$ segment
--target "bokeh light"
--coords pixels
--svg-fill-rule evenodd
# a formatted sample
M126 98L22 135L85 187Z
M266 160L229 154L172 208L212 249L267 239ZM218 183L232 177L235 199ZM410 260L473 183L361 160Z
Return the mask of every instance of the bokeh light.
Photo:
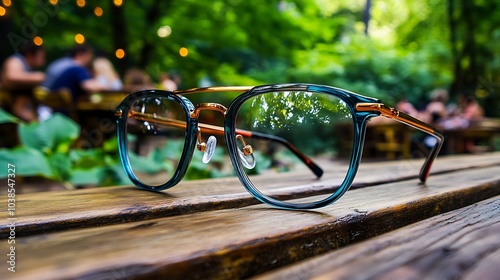
M43 43L43 39L39 36L35 36L33 39L33 43L38 46L41 46Z
M6 9L4 7L0 6L0 16L4 16L6 13Z
M57 5L58 4L58 0L49 0L49 2L53 5Z
M181 47L179 51L180 56L185 57L187 56L189 52L187 48L185 47Z
M122 49L117 49L115 53L115 54L118 59L122 59L125 55L125 51Z
M162 26L158 29L157 34L158 36L162 38L169 36L171 34L171 30L170 26Z
M122 5L123 1L121 0L115 0L113 1L114 5L118 7Z
M100 7L96 7L94 10L94 14L98 17L102 16L103 14L103 9Z
M86 3L85 0L77 0L76 2L79 7L84 7Z
M7 7L11 6L12 2L11 4L11 0L3 0L2 2L5 7Z
M75 40L77 44L83 44L85 40L85 37L81 34L76 34L75 36Z

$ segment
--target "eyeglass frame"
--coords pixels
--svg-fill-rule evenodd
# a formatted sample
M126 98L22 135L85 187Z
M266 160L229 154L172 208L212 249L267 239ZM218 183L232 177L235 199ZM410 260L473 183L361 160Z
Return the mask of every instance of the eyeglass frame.
M307 84L277 84L257 86L245 86L213 87L197 88L185 90L168 91L152 89L139 91L128 95L114 111L117 118L117 133L119 153L123 168L131 181L139 188L151 191L161 191L177 185L183 178L191 161L197 141L200 142L199 132L200 124L207 129L212 129L218 132L223 132L231 161L238 178L247 191L259 201L278 208L302 210L319 208L332 204L348 191L355 177L361 160L366 133L366 128L369 118L380 116L395 120L435 137L437 141L427 157L419 173L419 178L422 183L426 182L433 162L439 153L444 141L444 136L432 126L396 109L384 105L381 100L365 96L343 89L325 85ZM342 183L332 195L317 202L303 203L292 203L279 200L263 194L255 187L244 170L242 164L238 158L237 133L243 131L236 128L236 116L243 103L249 98L263 94L279 91L300 91L333 95L346 104L350 111L353 120L354 134L353 148L347 173ZM132 104L144 98L168 98L180 104L186 114L186 135L183 150L176 170L171 179L161 186L149 186L137 179L131 167L127 152L127 121ZM196 106L183 95L194 93L210 93L212 92L243 92L231 102L228 108L218 103L201 103ZM224 128L198 122L199 111L208 109L222 112L224 119ZM299 157L319 179L323 172L314 162L289 143L282 143Z

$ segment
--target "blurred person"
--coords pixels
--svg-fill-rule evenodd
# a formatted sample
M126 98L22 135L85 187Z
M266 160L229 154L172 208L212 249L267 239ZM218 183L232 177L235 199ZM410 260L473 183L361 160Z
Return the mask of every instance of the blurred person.
M134 68L132 68L127 70L124 76L124 88L126 91L130 91L132 92L147 89L153 89L156 87L152 84L150 76L144 71L140 69Z
M395 107L399 110L405 113L410 115L415 116L418 114L418 110L406 99L408 98L403 98L397 103Z
M93 57L93 51L92 47L86 44L81 44L73 47L68 57L61 58L53 62L47 67L46 78L43 84L46 87L51 90L59 90L65 88L71 91L73 100L76 101L87 94L87 92L93 92L105 89L97 80L92 78L91 74L88 68Z
M178 85L177 84L172 77L172 74L168 73L165 73L161 75L160 78L161 85L164 90L170 91L174 91L178 89Z
M436 89L431 92L431 101L426 107L425 112L427 120L432 123L437 123L443 120L447 117L448 113L447 112L446 103L448 99L448 92L444 89Z
M11 93L12 101L9 109L13 114L22 119L28 121L33 121L37 119L36 114L35 102L33 96L32 91L34 87L42 83L45 77L44 73L39 71L33 71L33 69L42 67L45 63L45 50L40 46L35 45L31 40L20 48L19 53L14 54L6 59L2 67L0 75L0 81L2 89Z
M462 99L461 106L461 117L469 121L478 121L484 118L484 111L482 107L481 107L473 96L466 96Z
M469 127L473 123L481 120L484 116L484 112L483 108L479 105L473 96L461 96L459 102L459 106L452 112L451 116L442 122L441 125L444 129L463 129Z
M123 88L123 84L118 74L115 70L110 60L103 56L98 56L100 57L95 58L93 62L93 73L95 78L100 85L104 88L108 90L118 91Z

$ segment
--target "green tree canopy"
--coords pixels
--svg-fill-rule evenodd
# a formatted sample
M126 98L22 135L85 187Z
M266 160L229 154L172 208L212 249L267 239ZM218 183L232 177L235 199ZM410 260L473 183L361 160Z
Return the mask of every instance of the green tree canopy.
M437 87L448 87L455 96L461 93L473 93L482 100L489 115L499 115L500 49L500 0L427 0L419 1L375 0L369 1L285 0L257 1L229 0L199 1L195 0L146 0L142 1L120 0L107 1L89 0L40 0L36 1L12 1L0 18L0 34L8 44L1 46L2 58L12 53L23 40L30 40L37 36L41 37L51 60L60 56L75 43L75 34L82 34L87 42L108 53L122 74L130 67L144 68L154 79L162 72L176 70L182 75L183 87L197 87L203 78L217 84L252 84L286 82L313 82L339 86L364 94L380 97L389 103L405 96L414 101L426 97L429 91ZM114 56L116 49L124 49L125 55L121 60ZM187 48L187 56L180 56L180 48Z

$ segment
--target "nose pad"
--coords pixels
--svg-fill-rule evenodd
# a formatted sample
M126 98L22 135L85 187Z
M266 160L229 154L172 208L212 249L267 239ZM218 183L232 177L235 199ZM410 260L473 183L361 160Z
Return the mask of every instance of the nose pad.
M253 149L251 145L247 145L242 135L237 135L236 138L240 141L243 146L240 150L240 148L237 149L239 157L244 167L248 169L252 169L255 167L256 163L255 158L253 154Z
M210 162L211 159L214 154L216 146L217 141L215 137L213 135L209 137L206 144L206 148L203 155L202 162L206 164Z

